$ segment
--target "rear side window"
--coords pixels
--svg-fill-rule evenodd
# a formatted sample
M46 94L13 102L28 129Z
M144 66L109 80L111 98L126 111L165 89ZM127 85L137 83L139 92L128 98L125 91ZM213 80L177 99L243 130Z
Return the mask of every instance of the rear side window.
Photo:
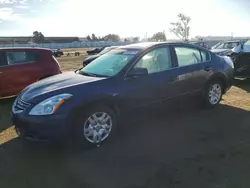
M5 56L5 53L4 52L0 52L0 68L2 66L6 66L7 64Z
M7 61L9 65L19 64L24 63L28 63L37 61L38 58L38 54L34 52L20 51L16 51L18 52L6 52Z
M201 50L200 49L202 60L202 62L209 61L210 61L210 56L208 52Z
M195 48L183 47L175 47L175 50L177 57L179 67L191 65L196 64L202 62L202 58L199 50Z

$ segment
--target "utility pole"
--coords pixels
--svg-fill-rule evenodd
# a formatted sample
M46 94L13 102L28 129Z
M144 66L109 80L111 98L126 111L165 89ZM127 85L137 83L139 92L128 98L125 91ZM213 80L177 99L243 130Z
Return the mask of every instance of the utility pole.
M231 32L231 40L233 40L233 32Z

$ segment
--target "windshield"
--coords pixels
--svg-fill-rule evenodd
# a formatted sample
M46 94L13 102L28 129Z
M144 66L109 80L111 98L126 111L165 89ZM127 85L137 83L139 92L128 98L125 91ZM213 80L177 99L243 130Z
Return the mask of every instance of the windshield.
M107 47L98 54L102 55L108 52L114 48L112 47Z
M96 59L92 62L83 68L79 71L79 74L91 75L107 77L111 77L116 75L117 74L129 63L132 58L136 55L137 51L126 50L122 49L114 49L116 50L111 50L111 51L103 55Z
M215 49L231 49L239 45L239 42L225 42L227 43L222 43L215 47Z

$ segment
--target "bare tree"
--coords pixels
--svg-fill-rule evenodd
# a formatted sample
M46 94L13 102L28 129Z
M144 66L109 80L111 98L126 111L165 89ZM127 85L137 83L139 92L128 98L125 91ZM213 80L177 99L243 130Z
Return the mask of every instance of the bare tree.
M188 41L189 35L190 30L189 23L191 20L191 18L190 17L183 14L178 14L177 17L178 17L178 21L176 22L169 23L171 24L170 32L174 33L179 39L186 41Z

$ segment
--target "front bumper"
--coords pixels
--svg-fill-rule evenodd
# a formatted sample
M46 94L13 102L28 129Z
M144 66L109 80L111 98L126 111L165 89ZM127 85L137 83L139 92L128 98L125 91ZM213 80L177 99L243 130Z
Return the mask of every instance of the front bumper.
M13 112L12 119L13 123L14 123L17 134L22 138L33 141L44 142L56 140L62 140L66 138L70 135L70 127L67 122L66 118L62 115L44 116L32 116L21 114L14 114Z

